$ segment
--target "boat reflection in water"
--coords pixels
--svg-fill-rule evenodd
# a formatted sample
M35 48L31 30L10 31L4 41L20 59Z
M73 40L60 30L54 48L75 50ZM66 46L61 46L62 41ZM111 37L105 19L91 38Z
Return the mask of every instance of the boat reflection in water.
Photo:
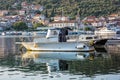
M91 53L67 52L37 52L29 51L21 55L11 55L2 59L0 59L0 80L120 80L120 54L115 54L111 53L111 54L104 52Z
M87 57L91 54L88 52L89 53L85 52L86 53L82 52L78 53L80 52L46 52L32 51L28 51L24 54L23 55L22 57L25 58L40 58L41 59L42 58L47 59L45 58L50 59L54 59L67 60L82 60L86 58L84 57ZM94 52L93 51L93 53L94 53Z
M49 73L53 71L59 71L60 69L60 65L62 68L61 62L63 65L65 64L65 66L62 66L64 67L68 66L66 62L66 61L77 60L94 59L93 58L95 57L91 56L95 54L93 53L92 52L90 56L90 53L86 53L72 52L39 52L30 51L26 52L26 53L22 55L22 60L26 61L27 60L28 61L28 59L31 60L31 58L33 62L38 64L41 63L46 63L47 68ZM24 62L26 63L24 64L28 63L28 62ZM64 64L62 63L63 61L64 63Z
M49 77L55 78L53 77L57 76L60 77L61 80L64 75L65 78L65 75L69 77L69 78L65 80L71 79L70 78L70 73L75 80L81 79L85 80L83 79L88 79L88 80L93 78L94 80L103 79L110 79L109 76L110 78L111 74L115 74L120 73L119 70L120 72L120 66L119 68L120 63L116 65L112 61L111 55L107 53L96 53L96 55L93 51L93 53L86 53L70 52L26 52L26 53L22 55L22 60L23 58L24 64L25 64L31 61L35 64L41 64L45 63L46 68L49 75ZM114 78L117 80L118 80L120 76L118 74L117 78L116 76L111 77L112 78L111 80ZM107 75L105 76L103 78L103 75ZM68 75L69 73L69 76Z

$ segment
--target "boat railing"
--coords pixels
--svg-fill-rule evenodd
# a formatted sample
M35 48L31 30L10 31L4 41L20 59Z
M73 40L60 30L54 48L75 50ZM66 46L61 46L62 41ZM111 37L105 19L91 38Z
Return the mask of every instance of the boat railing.
M101 39L108 38L112 38L116 37L116 34L102 34L104 35L100 34L102 35L96 35Z
M78 39L78 35L67 35L66 38L68 40L77 40Z

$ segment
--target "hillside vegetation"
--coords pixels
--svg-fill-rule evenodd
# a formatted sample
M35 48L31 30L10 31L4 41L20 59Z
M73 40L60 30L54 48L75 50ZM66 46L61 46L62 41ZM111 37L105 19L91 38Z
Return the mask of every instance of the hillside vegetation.
M90 15L99 16L103 16L113 13L118 13L120 10L120 0L26 0L30 3L43 5L45 8L43 12L44 14L45 12L46 16L51 17L57 15L67 15L71 17L71 18L75 18L75 14L76 16L78 12L79 13L81 17L90 16ZM0 0L0 9L12 9L11 6L11 4L12 6L14 2L19 2L23 0ZM16 8L20 9L20 5L19 7Z

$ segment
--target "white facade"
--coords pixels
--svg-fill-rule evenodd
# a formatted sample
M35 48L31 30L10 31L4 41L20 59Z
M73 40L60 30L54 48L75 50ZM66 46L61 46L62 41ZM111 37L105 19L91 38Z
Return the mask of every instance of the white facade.
M77 27L77 22L75 21L59 21L57 22L53 22L49 23L49 26L54 27L66 27L67 26L73 28Z
M69 21L69 17L61 16L56 16L55 18L54 16L54 21Z
M8 22L2 21L1 23L0 21L0 26L6 27L10 27L10 23Z
M91 23L93 27L94 25L95 27L98 26L103 26L103 23L101 22L95 22Z
M25 15L25 10L20 10L19 13L21 15Z

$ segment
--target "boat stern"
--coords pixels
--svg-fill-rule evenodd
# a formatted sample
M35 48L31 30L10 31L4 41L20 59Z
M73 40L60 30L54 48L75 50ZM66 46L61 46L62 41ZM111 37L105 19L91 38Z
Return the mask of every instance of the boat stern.
M92 46L82 43L84 44L79 44L75 47L78 49L84 52L90 52L95 50L94 46Z

